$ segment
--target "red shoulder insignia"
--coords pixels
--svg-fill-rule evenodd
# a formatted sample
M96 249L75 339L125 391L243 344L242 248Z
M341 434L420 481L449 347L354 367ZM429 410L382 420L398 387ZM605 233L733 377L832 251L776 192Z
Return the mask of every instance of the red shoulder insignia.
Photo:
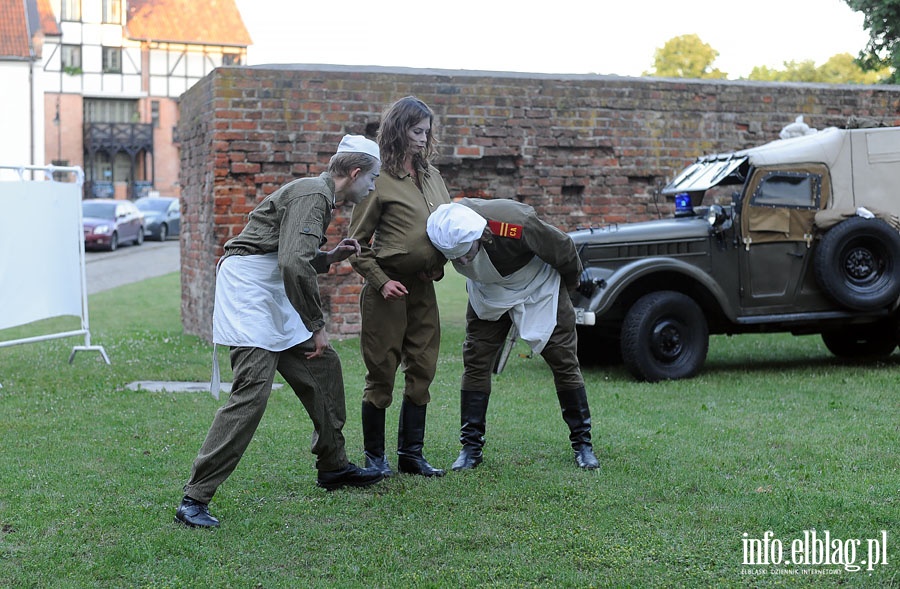
M487 221L490 229L493 234L501 237L505 237L513 239L521 239L523 232L523 226L492 220Z

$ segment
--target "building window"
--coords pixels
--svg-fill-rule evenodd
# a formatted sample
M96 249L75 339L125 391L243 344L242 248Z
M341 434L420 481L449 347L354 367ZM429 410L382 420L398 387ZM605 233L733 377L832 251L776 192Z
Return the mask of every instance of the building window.
M61 66L63 71L70 74L76 74L82 72L82 61L81 46L77 45L61 45Z
M81 0L61 0L61 21L81 21Z
M133 100L92 99L85 99L84 104L84 119L85 123L133 123L139 120L138 102Z
M103 47L103 52L102 71L105 73L121 73L122 69L122 51L120 47Z
M102 5L102 22L110 24L121 24L121 4L120 0L103 0Z
M223 66L241 65L241 57L239 54L235 54L225 53L223 56L222 62Z
M154 128L159 128L160 110L160 100L151 100L151 122Z

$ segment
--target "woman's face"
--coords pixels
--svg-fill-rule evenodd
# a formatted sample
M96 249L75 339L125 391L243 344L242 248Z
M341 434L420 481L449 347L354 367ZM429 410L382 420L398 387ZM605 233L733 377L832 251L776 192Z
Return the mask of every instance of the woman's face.
M425 117L407 130L407 136L409 144L409 150L410 154L416 154L420 153L425 149L431 129L431 124L429 118Z

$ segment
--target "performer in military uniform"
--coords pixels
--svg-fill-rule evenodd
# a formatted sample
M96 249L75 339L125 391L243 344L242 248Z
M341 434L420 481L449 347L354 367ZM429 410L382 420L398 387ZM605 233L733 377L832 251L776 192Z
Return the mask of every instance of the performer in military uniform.
M598 468L599 464L592 450L590 412L585 388L576 353L577 343L574 310L566 290L577 289L582 266L572 240L560 230L540 220L532 207L516 201L503 199L489 200L465 198L456 203L441 206L428 218L427 233L433 244L452 262L455 269L466 277L469 298L466 337L463 350L464 371L461 386L461 441L463 449L451 469L460 470L475 468L482 462L487 409L491 388L492 364L514 323L520 337L545 359L552 372L563 419L568 427L577 465L586 469Z
M251 213L242 233L227 242L217 270L213 328L213 342L229 346L234 379L228 402L218 410L194 463L174 520L189 527L216 528L220 522L210 514L208 505L218 487L231 475L248 446L265 411L276 371L282 375L300 400L314 425L311 451L316 455L317 485L329 490L347 486L366 486L382 480L384 475L375 469L361 469L348 461L342 431L346 415L341 363L337 354L329 344L316 276L327 271L331 265L359 252L359 245L354 239L344 239L331 251L321 251L334 208L345 201L356 204L368 195L380 170L378 144L362 136L345 135L325 172L316 178L302 178L288 183L265 198Z
M378 135L383 165L373 193L366 200L355 207L351 219L350 236L360 242L362 252L349 261L365 281L360 297L361 322L360 345L367 370L362 405L362 421L366 466L379 468L387 477L393 473L385 456L385 410L391 403L397 369L403 366L405 381L398 430L398 470L404 473L440 477L445 471L431 466L423 455L427 403L431 400L429 387L435 376L440 342L440 321L433 281L442 278L445 259L431 244L425 232L427 217L440 205L451 201L439 171L428 162L435 152L432 132L433 112L420 100L411 96L395 101L384 113Z

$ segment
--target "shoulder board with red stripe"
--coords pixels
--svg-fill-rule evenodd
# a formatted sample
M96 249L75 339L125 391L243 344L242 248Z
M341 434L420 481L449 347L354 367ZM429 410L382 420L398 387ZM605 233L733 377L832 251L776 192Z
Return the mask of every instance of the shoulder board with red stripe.
M489 220L488 222L490 229L493 234L501 237L505 237L513 239L521 239L523 234L523 226L493 220Z

